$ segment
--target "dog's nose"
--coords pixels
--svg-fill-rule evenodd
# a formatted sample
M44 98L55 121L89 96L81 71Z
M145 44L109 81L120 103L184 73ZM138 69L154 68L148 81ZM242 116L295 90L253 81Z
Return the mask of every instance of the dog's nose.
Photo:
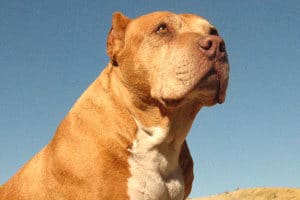
M225 56L226 52L224 40L220 37L215 35L210 35L200 39L199 44L201 51L210 58L221 58Z

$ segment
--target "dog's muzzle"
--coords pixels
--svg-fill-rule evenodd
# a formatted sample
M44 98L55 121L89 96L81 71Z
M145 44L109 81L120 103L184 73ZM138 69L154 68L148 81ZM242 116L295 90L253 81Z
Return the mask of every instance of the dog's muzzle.
M213 64L213 69L216 73L218 77L219 83L218 93L217 98L217 102L221 104L225 101L226 94L226 90L228 85L229 73L229 67L227 58L227 54L224 41L222 38L216 35L209 35L199 40L199 46L201 51L207 58L209 60L214 63Z

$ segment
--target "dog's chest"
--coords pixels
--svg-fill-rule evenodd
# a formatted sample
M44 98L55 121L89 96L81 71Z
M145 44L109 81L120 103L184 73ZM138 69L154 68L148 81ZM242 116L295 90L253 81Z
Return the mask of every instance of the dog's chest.
M132 148L128 150L132 153L128 161L130 169L131 176L128 180L128 194L131 200L182 200L184 196L184 183L181 169L178 164L178 158L179 150L173 148L165 142L166 138L166 131L157 127L145 128L139 127L137 134L137 138L134 142Z

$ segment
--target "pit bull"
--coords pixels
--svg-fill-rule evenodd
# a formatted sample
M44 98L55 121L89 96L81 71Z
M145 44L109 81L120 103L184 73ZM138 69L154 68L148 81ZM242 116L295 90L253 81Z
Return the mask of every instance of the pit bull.
M53 139L6 183L0 188L0 200L120 200L128 199L135 200L181 200L186 198L191 190L193 178L193 162L185 139L196 115L203 106L210 106L224 102L228 83L229 69L225 45L216 28L204 18L193 14L178 14L164 11L151 13L134 19L130 19L119 12L113 14L112 25L107 41L107 53L111 61L99 76L88 88L77 101L58 127Z

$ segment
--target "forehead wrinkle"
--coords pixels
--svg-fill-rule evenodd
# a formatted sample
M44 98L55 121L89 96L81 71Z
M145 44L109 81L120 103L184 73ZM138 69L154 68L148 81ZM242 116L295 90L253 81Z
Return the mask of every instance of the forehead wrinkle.
M202 33L200 34L207 33L211 27L215 27L209 23L205 18L199 16L191 15L181 15L180 17L186 28L189 32Z
M182 21L180 17L181 16L176 15L173 15L166 17L166 19L162 21L165 21L167 23L171 23L171 25L175 26L175 28L181 29L182 27Z
M160 24L164 23L169 24L172 26L174 26L174 28L179 29L181 28L182 24L181 18L177 15L173 13L170 13L166 12L159 15L146 15L141 18L137 18L132 20L129 24L127 28L128 32L132 31L131 30L131 29L136 30L137 27L140 31L145 33L150 32L157 26ZM141 19L143 19L142 22L141 24Z

